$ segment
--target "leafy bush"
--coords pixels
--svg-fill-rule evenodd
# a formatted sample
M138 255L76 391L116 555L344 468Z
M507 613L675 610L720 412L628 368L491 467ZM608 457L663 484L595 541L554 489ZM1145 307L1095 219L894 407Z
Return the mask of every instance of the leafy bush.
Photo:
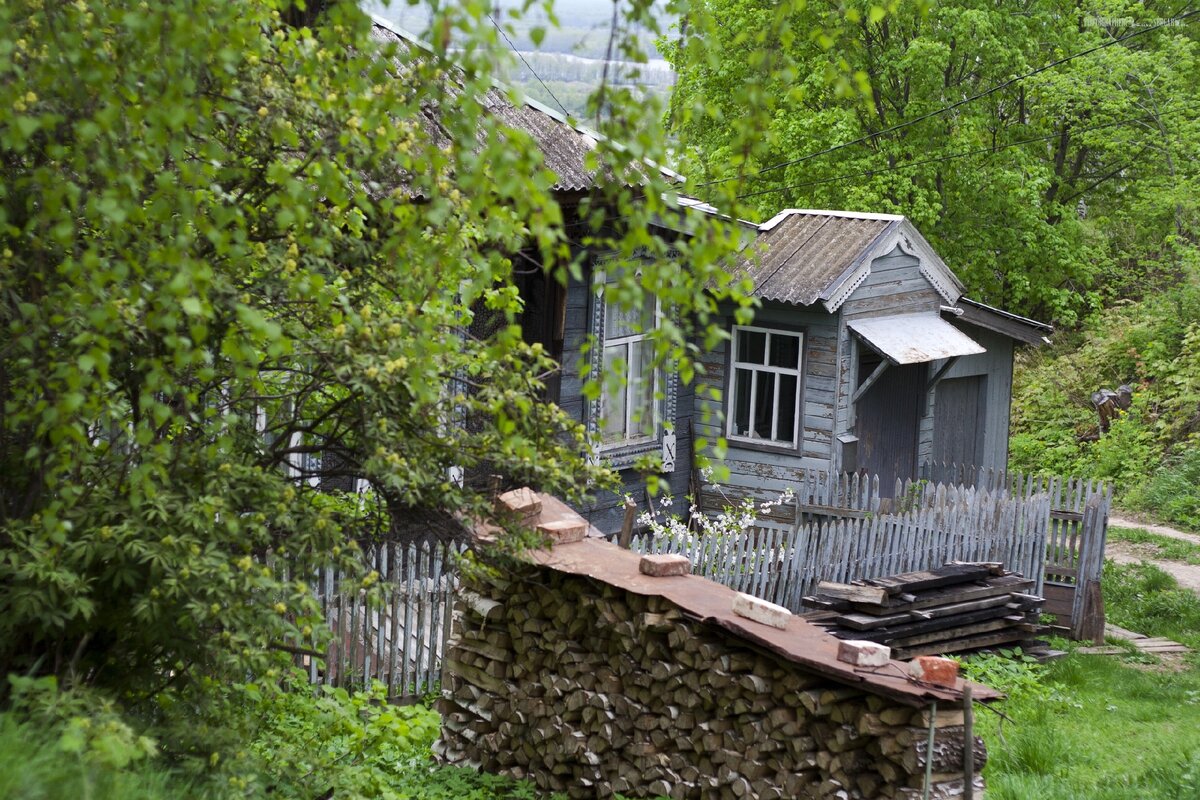
M1131 507L1153 513L1157 518L1200 532L1200 438L1193 437L1186 444L1180 453L1152 473L1149 479L1130 493L1128 500Z
M1018 357L1014 385L1009 466L1019 470L1113 480L1120 494L1117 500L1185 525L1200 526L1200 443L1195 436L1200 425L1200 256L1188 249L1178 271L1178 283L1135 302L1124 302L1097 313L1079 331L1059 333L1055 346L1043 351L1026 351ZM1090 401L1092 391L1129 384L1134 388L1133 405L1100 436L1097 414Z
M395 786L399 774L419 768L419 764L428 759L431 746L440 728L439 714L423 706L398 706L387 703L385 686L376 683L370 691L350 693L343 689L324 686L313 689L298 676L281 691L239 687L246 701L253 704L253 714L262 720L242 764L231 765L231 779L235 788L245 788L244 783L282 798L311 798L325 795L382 798L402 797Z
M1011 701L1044 700L1051 696L1054 688L1045 681L1046 668L1034 658L1022 652L1020 648L1001 648L995 652L972 655L958 659L965 677L1003 692Z

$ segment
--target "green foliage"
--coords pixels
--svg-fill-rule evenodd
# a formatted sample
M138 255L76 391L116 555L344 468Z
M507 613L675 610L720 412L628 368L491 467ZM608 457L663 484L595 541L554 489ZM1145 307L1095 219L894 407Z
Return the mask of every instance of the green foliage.
M966 283L973 298L1070 323L1107 300L1170 282L1198 228L1195 158L1200 154L1200 128L1197 124L1197 43L1189 25L1146 29L1174 12L1133 2L1040 0L1014 8L980 0L908 3L704 0L691 6L676 40L660 47L679 72L669 121L689 157L711 180L730 180L765 219L782 207L837 208L902 213L911 218ZM1017 82L1013 77L1140 29L1139 36ZM741 118L744 106L763 110L757 137L748 138L730 122ZM943 115L925 116L984 92L990 92Z
M1200 471L1196 434L1200 426L1200 282L1200 274L1191 263L1182 272L1179 284L1138 301L1119 304L1095 315L1075 334L1066 334L1051 349L1021 353L1014 381L1010 455L1010 467L1015 469L1114 480L1120 501L1186 527L1200 523L1195 487ZM1101 436L1090 396L1093 391L1129 384L1134 390L1133 406Z
M1163 520L1200 532L1200 438L1194 437L1183 444L1176 456L1171 457L1149 476L1148 480L1141 484L1130 494L1129 502L1132 507L1151 512Z
M1003 692L1009 700L1017 702L1047 700L1055 689L1045 682L1046 669L1036 659L1022 652L1020 648L1001 648L993 653L978 654L958 659L965 677Z
M1120 565L1106 560L1103 576L1103 581L1107 618L1119 626L1151 636L1162 636L1181 642L1193 648L1200 648L1200 598L1194 592L1179 587L1172 576L1152 564Z
M156 743L150 738L135 731L117 711L111 701L86 691L61 692L53 675L37 678L9 676L14 708L25 717L32 720L46 730L58 733L53 748L64 754L77 758L81 764L118 771L157 754Z
M234 790L259 792L287 798L312 798L332 791L333 796L397 798L406 796L396 787L397 775L417 768L415 764L426 759L440 726L440 716L423 706L397 706L386 703L386 687L376 684L370 692L352 693L329 687L314 689L306 685L301 674L283 690L263 692L260 699L246 698L252 705L252 717L262 720L242 761L227 766L227 779Z
M375 579L356 570L356 540L388 533L394 516L415 505L486 514L491 497L447 478L451 467L489 470L571 499L616 484L613 472L591 462L584 426L544 398L543 377L559 369L543 347L524 340L519 275L530 260L562 283L599 251L628 264L610 302L633 308L651 291L675 314L655 332L656 356L691 377L695 340L721 337L713 316L719 301L749 304L722 268L741 241L735 225L682 212L673 179L645 165L668 160L656 106L622 88L603 87L591 104L599 138L587 161L604 180L577 205L563 208L539 149L527 134L505 128L485 106L497 36L483 3L453 4L438 14L433 49L379 43L365 14L351 0L167 0L148 4L129 0L67 4L20 0L0 5L0 581L0 674L20 672L105 688L178 758L206 758L204 739L225 742L239 708L220 689L280 681L293 649L321 643L308 576L335 564L362 590ZM314 485L319 475L371 487L368 500L336 495ZM638 61L641 44L621 26L613 43L621 58ZM669 217L692 235L669 243L654 225ZM656 26L646 5L629 8L630 30ZM489 319L490 335L468 333L481 315Z

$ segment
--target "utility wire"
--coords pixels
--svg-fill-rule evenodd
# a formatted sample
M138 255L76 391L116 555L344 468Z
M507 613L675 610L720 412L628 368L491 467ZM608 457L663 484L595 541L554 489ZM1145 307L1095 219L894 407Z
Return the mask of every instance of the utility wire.
M941 115L967 104L995 93L1024 80L1068 62L1164 27L1177 25L1187 19L1200 13L1199 8L1165 20L1155 25L1143 28L1093 47L1058 59L1031 71L1010 79L988 89L939 109L859 138L799 157L764 167L749 174L714 180L699 184L697 188L748 178L753 178L767 172L801 163L858 144L869 141L884 135Z
M569 117L571 116L563 104L558 99L529 63L521 52L515 46L507 34L491 14L488 14L488 18L496 29L508 44L510 48L516 55L563 112L564 116Z
M1019 140L996 146L957 151L939 156L899 165L866 170L856 173L850 173L794 184L761 190L738 195L738 200L768 194L864 177L872 177L935 163L939 163L967 157L993 154L1014 147L1058 138L1061 134L1056 132L1046 135ZM1083 128L1076 128L1074 132L1083 133L1139 122L1151 122L1155 117L1140 116L1122 119ZM1200 109L1200 104L1163 111L1159 116Z

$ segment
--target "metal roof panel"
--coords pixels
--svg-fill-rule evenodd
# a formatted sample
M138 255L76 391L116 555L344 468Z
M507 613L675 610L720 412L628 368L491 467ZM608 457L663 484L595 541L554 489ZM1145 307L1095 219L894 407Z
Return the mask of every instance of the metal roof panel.
M756 244L758 256L744 259L738 268L755 283L754 295L763 299L802 305L811 305L821 298L855 263L886 230L903 218L887 215L858 215L847 212L789 211L760 226Z
M875 349L897 364L912 364L987 352L984 347L934 313L920 313L856 319L847 322L850 328Z

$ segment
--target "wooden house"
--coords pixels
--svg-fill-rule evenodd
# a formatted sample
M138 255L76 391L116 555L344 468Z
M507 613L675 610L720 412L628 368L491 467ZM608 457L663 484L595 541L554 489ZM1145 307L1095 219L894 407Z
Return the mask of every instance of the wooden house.
M938 460L1003 470L1006 464L1014 346L1043 342L1051 327L967 299L961 283L909 220L901 216L840 211L785 210L756 228L756 249L737 268L752 281L762 305L751 326L730 325L730 341L705 356L706 382L720 391L721 403L700 400L693 428L709 442L725 436L731 489L765 497L792 485L808 471L878 474L885 494L898 478L916 478L920 465Z
M748 257L732 267L751 279L761 306L752 325L740 326L728 316L729 342L704 356L702 381L719 392L720 403L704 398L667 370L644 370L645 334L662 312L653 298L633 313L606 307L603 291L608 253L585 253L583 275L562 286L537 270L524 272L518 286L525 305L522 324L527 341L540 343L562 365L561 374L548 383L546 397L586 424L600 444L595 456L622 472L624 492L600 495L583 513L601 530L614 533L622 525L624 494L647 507L646 478L633 467L641 455L661 457L661 482L678 498L700 489L700 480L693 470L694 442L727 439L728 484L736 493L767 497L787 487L811 471L877 473L886 487L897 478L915 477L921 463L943 461L1002 469L1006 463L1014 345L1041 343L1051 327L964 298L961 282L907 219L885 214L789 210L760 225L747 224ZM566 216L604 180L586 165L597 136L534 100L516 104L500 89L490 91L486 107L505 124L529 133L558 179L554 190ZM590 401L582 394L586 374L618 366L626 370L624 385ZM376 34L381 40L414 42L409 35L377 22ZM701 203L688 202L686 213L713 213ZM678 234L666 220L660 233L668 239ZM589 335L600 343L583 357Z
M916 478L923 463L950 462L1000 470L1006 467L1014 347L1041 344L1052 327L965 298L962 284L913 225L902 216L838 211L789 210L750 230L754 245L736 269L750 279L761 305L751 325L738 325L728 316L729 341L704 355L702 383L718 391L712 395L684 386L672 375L660 376L662 396L656 403L628 383L623 397L586 402L581 393L582 377L574 367L589 332L601 339L603 354L622 347L627 364L631 337L607 315L597 284L604 274L600 265L566 288L561 324L563 377L554 400L604 435L600 456L622 471L627 493L645 508L644 477L629 469L637 455L662 451L664 481L676 496L701 488L692 468L693 442L726 439L727 495L770 498L813 472L878 474L885 496L897 479ZM616 531L621 523L621 497L602 496L585 512L601 530ZM633 431L606 416L609 408L627 409L635 402L643 403L649 426ZM590 366L600 369L605 361L597 356Z

